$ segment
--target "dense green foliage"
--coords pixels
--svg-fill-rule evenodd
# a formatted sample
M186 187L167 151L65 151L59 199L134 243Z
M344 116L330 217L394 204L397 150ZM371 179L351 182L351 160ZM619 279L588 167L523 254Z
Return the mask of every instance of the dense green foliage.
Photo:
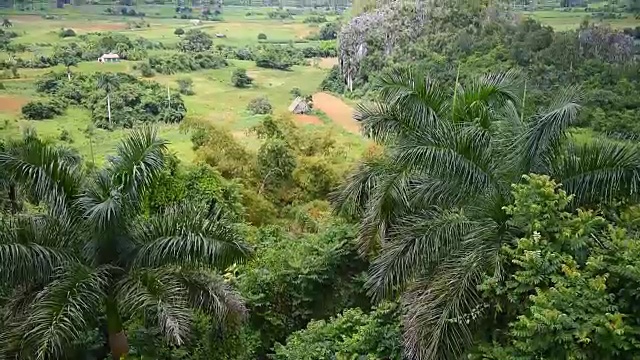
M181 122L187 111L179 94L173 94L169 100L167 96L166 89L156 82L142 81L128 74L116 74L117 88L110 89L109 93L113 124L109 123L106 95L106 90L101 90L98 85L99 76L95 74L77 74L70 81L65 73L51 73L37 80L36 86L38 91L73 105L79 105L91 110L94 123L100 127L120 126L131 127L136 123L155 122L161 121L170 123Z
M232 74L231 81L232 85L239 88L243 88L247 87L251 85L253 81L253 78L249 77L247 74L246 69L241 68L237 68L239 69L234 70Z
M533 171L549 175L563 184L566 190L575 195L572 206L584 206L608 202L620 197L636 202L638 195L632 190L639 186L637 172L640 150L635 143L597 139L581 144L569 136L570 127L577 123L579 107L574 89L567 89L554 96L552 106L528 118L521 110L523 87L514 73L495 74L459 84L453 89L444 88L436 81L418 72L396 71L381 79L381 90L375 102L361 104L354 116L360 120L365 134L384 147L384 153L363 160L334 197L340 212L359 220L359 241L361 250L374 256L367 286L376 299L401 297L405 313L404 326L408 355L423 358L457 358L473 344L479 312L484 304L477 291L483 275L496 267L501 245L519 233L509 224L510 214L504 210L511 203L510 184L521 182L521 176Z
M255 114L260 114L262 115L267 114L271 114L273 110L272 111L272 106L269 101L267 97L261 96L252 99L247 105L247 109L250 113Z
M410 4L397 2L354 18L341 32L341 85L332 80L330 90L358 97L375 92L375 79L387 70L399 67L417 67L445 84L452 85L456 78L469 79L484 73L517 69L527 76L526 109L532 113L542 106L548 106L554 98L548 93L558 86L582 86L584 110L581 114L581 124L608 133L627 135L640 134L637 122L631 119L640 117L640 103L634 94L640 91L640 64L633 58L637 51L633 37L601 25L585 23L578 29L558 33L530 18L519 18L507 10L498 8L473 8L449 6L443 3L422 18L420 9ZM397 35L387 36L391 31Z
M66 109L67 105L65 102L57 99L50 99L45 101L32 101L26 104L22 108L22 113L24 117L28 119L35 120L51 119L58 115L62 115Z
M106 327L110 352L115 359L125 356L129 350L124 321L138 317L176 347L187 342L193 318L190 308L196 308L205 313L220 327L236 324L246 314L242 300L215 270L223 270L247 257L250 251L237 225L218 207L198 208L195 203L177 205L147 217L141 216L143 195L166 166L167 149L165 141L158 139L154 130L147 128L132 132L118 147L117 152L104 169L88 174L84 170L79 158L67 149L49 145L28 132L21 141L7 145L0 154L0 165L6 180L19 185L28 203L46 205L38 210L0 218L0 256L2 260L2 289L12 290L3 310L1 356L27 359L64 358L83 345L76 343L94 329Z
M364 313L360 308L348 309L338 316L327 321L322 320L310 322L306 329L295 333L288 337L287 342L285 346L278 344L275 349L275 359L282 360L363 359L372 360L379 359L402 360L401 338L399 316L396 305L391 303L385 303L368 313Z
M11 41L19 33L0 31L0 48L12 56L0 62L1 77L19 77L18 68L64 67L64 71L46 74L34 80L38 96L21 110L25 119L47 119L63 113L68 106L87 108L96 126L132 128L98 135L124 137L105 160L93 155L85 162L68 144L83 145L69 122L42 140L28 127L22 139L0 140L0 359L51 360L67 359L200 360L424 360L637 359L640 353L640 256L639 227L640 147L632 136L639 133L637 44L638 29L613 30L584 23L579 29L562 33L511 13L495 2L436 3L363 0L354 3L350 20L343 24L338 11L286 9L246 13L288 25L293 15L318 30L289 44L261 32L255 45L229 46L232 38L218 42L205 32L212 24L176 29L171 45L110 33L83 34L51 44L33 44L47 51L28 60L13 57L13 52L32 49ZM193 161L179 142L176 156L148 123L184 121L186 113L182 95L194 95L194 81L184 75L163 77L164 85L139 78L223 68L229 58L255 62L259 67L287 70L338 55L340 64L327 73L320 89L365 99L353 112L367 141L333 126L298 125L296 115L272 115L284 98L270 94L263 81L237 94L254 96L239 122L213 121L199 110L179 127L163 126L161 130L191 136ZM221 20L222 1L176 5L174 18ZM118 52L136 76L106 71L82 73L88 62L107 52ZM120 0L108 10L113 16L144 16L131 0ZM227 86L250 87L253 80L243 68L234 68ZM602 18L618 18L609 4L597 10ZM5 82L8 92L30 83L30 69L26 81ZM195 77L195 91L210 94L207 82ZM312 102L312 97L293 86L290 96ZM62 119L34 124L49 130ZM130 29L149 25L142 20L129 23ZM574 128L585 125L608 136ZM93 138L93 124L84 131Z
M640 243L637 238L638 227L628 228L629 224L609 222L593 210L581 210L571 213L567 211L572 199L546 176L525 177L526 183L514 186L514 203L505 210L512 218L509 224L523 231L519 239L502 246L499 265L505 273L502 277L488 275L481 286L482 295L488 306L484 311L490 321L482 338L486 339L478 348L476 359L510 359L533 358L562 359L635 359L640 345L636 335L640 329L637 299L640 294ZM623 216L638 216L625 209Z
M209 34L205 33L201 30L197 29L191 29L186 32L182 38L179 44L179 50L187 52L202 52L206 51L210 49L213 43L212 38Z
M164 55L152 56L148 58L148 64L150 68L161 74L173 74L179 72L190 72L205 69L216 69L228 66L228 64L226 60L210 53L175 53L168 56Z

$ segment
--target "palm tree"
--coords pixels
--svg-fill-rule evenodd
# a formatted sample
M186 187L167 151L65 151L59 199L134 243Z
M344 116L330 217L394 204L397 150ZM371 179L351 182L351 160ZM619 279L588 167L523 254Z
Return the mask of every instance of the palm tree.
M117 147L116 156L109 159L106 167L92 175L85 173L77 156L63 148L53 147L34 137L12 152L0 152L0 168L23 187L46 211L0 217L0 280L3 287L15 289L7 303L0 339L0 357L48 359L61 358L82 332L94 327L101 317L106 318L109 346L114 359L119 359L128 353L128 341L123 329L123 321L137 313L155 321L167 340L178 346L188 338L191 318L190 308L200 308L216 318L222 324L239 319L245 312L242 300L212 269L223 269L245 258L249 250L225 215L214 206L203 212L193 205L185 205L167 210L164 214L145 217L141 216L141 197L165 165L166 143L158 138L154 129L135 130Z
M8 28L12 27L13 25L11 21L7 18L4 18L2 24L3 27Z
M67 75L70 82L71 78L71 72L70 68L73 67L71 66L76 67L78 62L77 58L73 56L65 56L62 60L63 64L66 68Z
M512 240L515 235L503 207L512 201L510 185L521 181L522 175L533 172L549 175L575 196L572 206L581 206L611 200L619 196L637 199L640 186L640 153L634 144L596 140L585 143L575 143L568 131L575 122L579 107L575 88L557 95L554 105L526 119L519 109L523 108L522 89L515 73L486 76L447 92L436 82L417 72L404 70L383 76L378 101L358 106L355 118L360 120L364 134L385 147L382 155L365 159L333 196L337 211L359 219L359 240L361 252L374 255L367 286L374 299L400 296L404 309L405 348L409 359L458 359L472 342L474 327L485 309L476 287L485 275L501 277L499 250L503 242Z
M110 128L112 128L111 109L111 105L110 96L112 92L119 87L119 79L116 74L108 73L102 73L98 78L97 84L98 88L104 90L106 93L107 101L108 119Z

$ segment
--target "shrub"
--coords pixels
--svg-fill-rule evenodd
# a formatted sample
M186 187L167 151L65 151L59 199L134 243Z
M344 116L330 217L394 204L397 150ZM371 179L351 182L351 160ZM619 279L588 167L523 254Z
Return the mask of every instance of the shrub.
M260 40L267 40L267 35L263 33L259 33L257 37L259 41Z
M138 69L143 77L147 78L155 76L155 72L153 68L148 64L150 63L143 63L138 66Z
M186 32L184 38L180 42L178 46L181 51L190 52L201 52L209 50L213 43L212 38L209 34L197 29L193 29Z
M247 74L246 69L240 68L239 68L235 70L234 71L231 78L231 82L235 87L242 88L249 86L253 82L253 78L249 77Z
M298 87L295 87L290 90L290 93L294 99L302 96L302 92L301 91Z
M181 28L177 28L176 30L175 28L174 34L178 36L184 35L185 33L185 31Z
M4 84L5 83L0 82L0 90L5 90L6 88Z
M325 23L328 21L325 16L321 15L317 16L315 14L304 19L303 23L314 23L316 24L321 23Z
M73 139L71 135L68 130L64 129L63 129L60 134L58 138L61 141L69 143L73 143Z
M177 80L177 83L179 87L179 92L184 95L191 96L189 95L194 95L195 93L192 88L193 86L193 82L191 78L185 77L187 78L181 78Z
M66 104L59 100L52 100L54 99L46 101L32 101L26 104L22 108L22 113L24 117L28 119L35 120L51 119L57 115L63 114L66 108Z
M62 29L59 34L59 35L61 38L74 37L76 36L76 34L74 30L70 28L66 28L68 29Z
M319 34L319 39L322 40L333 40L337 38L337 35L340 30L338 23L332 22L325 24L321 27Z
M275 46L263 49L256 55L255 60L257 66L259 67L276 69L281 70L289 70L293 65L297 63L293 56L297 50L293 47L290 52L289 49L279 46Z
M228 64L226 60L218 56L208 53L175 53L170 56L153 56L149 58L148 62L152 69L161 74L173 74L179 72L189 72L204 69L216 69L228 66Z
M272 114L272 106L268 100L265 96L263 96L252 99L247 106L247 110L253 114Z

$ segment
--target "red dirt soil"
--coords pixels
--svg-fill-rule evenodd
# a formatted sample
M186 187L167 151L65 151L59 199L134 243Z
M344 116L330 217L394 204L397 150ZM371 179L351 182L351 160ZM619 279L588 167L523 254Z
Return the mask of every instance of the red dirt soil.
M28 102L28 99L12 96L0 96L0 112L13 113L20 113L22 106Z
M321 120L317 117L312 115L300 114L298 114L294 117L297 122L304 124L319 125L323 124Z
M348 131L356 134L360 134L360 126L353 118L353 109L340 99L328 93L320 92L313 95L313 107L320 110L323 112L337 124L341 126Z

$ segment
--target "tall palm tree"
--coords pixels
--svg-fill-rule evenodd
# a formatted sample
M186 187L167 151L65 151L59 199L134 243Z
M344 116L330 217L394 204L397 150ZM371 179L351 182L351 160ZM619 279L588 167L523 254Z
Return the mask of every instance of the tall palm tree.
M108 119L110 128L112 128L111 107L111 101L110 97L111 93L119 87L120 82L117 74L107 73L102 73L98 78L97 84L98 88L104 90L106 93L107 103Z
M164 214L148 217L141 216L141 197L165 165L166 142L157 138L155 130L148 128L132 132L117 148L116 155L108 160L107 166L93 175L84 173L77 157L64 148L54 147L34 138L15 151L0 153L0 168L27 189L36 201L44 205L44 212L0 217L0 284L15 289L4 310L6 314L0 336L0 357L47 359L64 357L64 353L82 332L92 328L101 316L105 316L108 333L108 344L114 359L119 359L128 353L128 341L123 329L123 321L135 314L143 314L146 320L154 320L168 342L178 345L183 344L189 335L191 317L190 308L199 308L215 317L221 324L238 318L246 312L242 301L213 269L223 269L243 259L249 252L235 228L215 206L202 212L193 205L185 205L167 210Z
M573 205L580 206L613 199L619 196L637 199L640 186L640 153L634 144L596 140L586 143L575 143L569 133L579 109L575 88L557 95L555 104L526 119L519 109L523 108L521 83L515 73L488 76L448 91L419 72L403 70L382 77L379 100L358 107L355 117L361 121L363 133L385 147L382 155L365 159L335 194L334 201L337 211L360 219L359 240L362 252L373 255L367 287L375 299L399 296L404 308L405 349L409 358L424 359L457 359L470 345L474 336L473 329L485 309L476 287L485 275L502 276L498 257L501 244L516 237L503 207L512 201L510 185L521 181L522 175L532 172L551 175L570 193L575 194Z
M68 56L63 57L62 62L66 69L67 74L69 82L71 79L71 67L76 67L78 63L78 61L76 57L67 55Z

